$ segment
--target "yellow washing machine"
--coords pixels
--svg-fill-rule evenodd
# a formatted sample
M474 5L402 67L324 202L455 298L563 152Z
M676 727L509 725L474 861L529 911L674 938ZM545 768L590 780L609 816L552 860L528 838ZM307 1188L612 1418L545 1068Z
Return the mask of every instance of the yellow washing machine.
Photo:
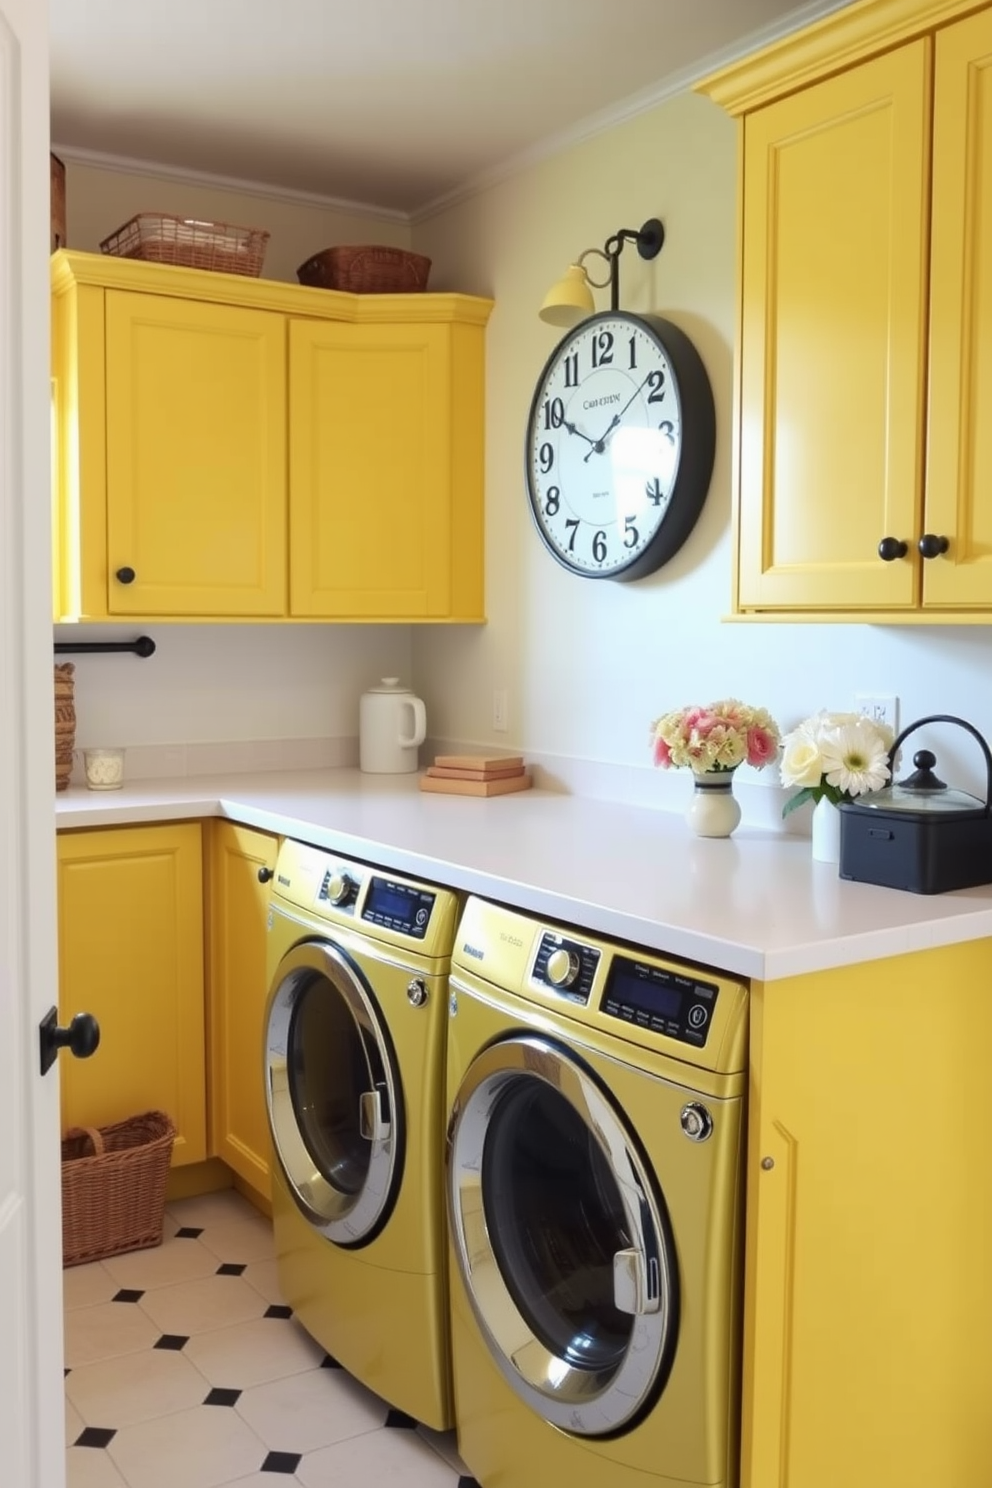
M446 1186L453 1262L450 1269L455 1410L460 1455L483 1488L529 1488L558 1483L574 1488L730 1488L738 1482L742 1208L748 998L746 986L717 974L548 924L470 897L458 929L449 985Z
M264 1073L268 1115L277 1161L273 1175L273 1215L280 1287L303 1326L351 1373L395 1407L439 1430L452 1425L443 1186L443 1071L447 981L459 900L453 893L289 840L280 847L270 898L268 958L270 985L265 1021Z

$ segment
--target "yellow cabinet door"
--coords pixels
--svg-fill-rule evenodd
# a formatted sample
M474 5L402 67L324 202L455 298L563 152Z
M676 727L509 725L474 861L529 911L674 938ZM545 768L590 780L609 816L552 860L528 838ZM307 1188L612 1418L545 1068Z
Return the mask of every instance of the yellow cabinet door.
M285 324L282 316L263 310L110 289L106 294L107 570L108 614L235 617L278 616L286 611L286 425Z
M989 1428L988 1382L992 1375L992 1188L987 1138L992 1126L992 1082L988 1078L992 1004L987 994L992 943L986 940L755 986L752 997L741 1488L863 1488L986 1488L992 1480L992 1432Z
M947 551L923 564L923 600L926 607L992 606L992 248L992 9L939 32L936 41L929 418L927 483L924 526L927 533L948 540Z
M226 822L215 822L210 825L208 942L211 1115L211 1153L220 1158L265 1201L270 1198L271 1143L265 1106L263 1071L263 1020L267 992L266 963L267 879L275 868L277 838Z
M740 365L738 605L739 609L906 609L918 604L920 558L914 547L922 501L926 252L928 230L929 44L921 39L757 110L743 121L742 313ZM885 536L908 542L908 557L883 563L877 549Z
M384 620L482 619L482 329L433 321L365 325L296 320L290 323L290 613L296 617Z
M206 1156L205 1079L201 836L196 823L62 833L57 838L60 1006L63 1025L78 1011L91 1012L101 1025L99 1050L88 1060L61 1057L62 1126L101 1126L156 1108L170 1114L178 1129L173 1155L174 1165L203 1161Z

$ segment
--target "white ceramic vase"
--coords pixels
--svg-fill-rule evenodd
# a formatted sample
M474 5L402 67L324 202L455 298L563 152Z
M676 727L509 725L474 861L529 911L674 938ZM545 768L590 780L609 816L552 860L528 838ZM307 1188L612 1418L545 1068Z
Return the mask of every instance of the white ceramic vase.
M839 808L824 795L815 805L812 818L812 836L811 853L814 860L838 865L840 858L840 842L841 820Z
M702 837L725 838L731 835L741 820L741 808L733 793L733 780L734 770L694 774L693 796L686 814L686 819L695 834Z

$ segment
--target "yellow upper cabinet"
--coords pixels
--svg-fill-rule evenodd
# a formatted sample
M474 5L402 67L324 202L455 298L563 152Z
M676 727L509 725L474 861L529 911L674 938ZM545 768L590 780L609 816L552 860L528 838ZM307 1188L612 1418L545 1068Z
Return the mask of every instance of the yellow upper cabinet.
M740 119L740 330L735 418L737 558L734 605L737 612L897 620L992 620L992 438L978 415L992 392L992 8L961 0L856 0L853 5L700 85Z
M481 619L483 607L481 467L477 456L482 447L482 330L444 320L396 324L354 324L294 320L290 325L290 608L293 616L380 619Z
M187 619L482 620L483 600L483 423L484 337L491 301L456 295L354 296L258 280L63 251L53 257L53 423L56 458L56 618L107 620L125 616Z

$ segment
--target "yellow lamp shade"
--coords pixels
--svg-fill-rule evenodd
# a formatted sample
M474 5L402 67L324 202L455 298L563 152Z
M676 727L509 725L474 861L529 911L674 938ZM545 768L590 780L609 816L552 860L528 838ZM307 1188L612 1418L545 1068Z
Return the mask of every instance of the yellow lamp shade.
M594 312L595 306L590 284L585 269L577 264L571 264L561 279L548 291L538 315L544 322L561 327L572 327Z

